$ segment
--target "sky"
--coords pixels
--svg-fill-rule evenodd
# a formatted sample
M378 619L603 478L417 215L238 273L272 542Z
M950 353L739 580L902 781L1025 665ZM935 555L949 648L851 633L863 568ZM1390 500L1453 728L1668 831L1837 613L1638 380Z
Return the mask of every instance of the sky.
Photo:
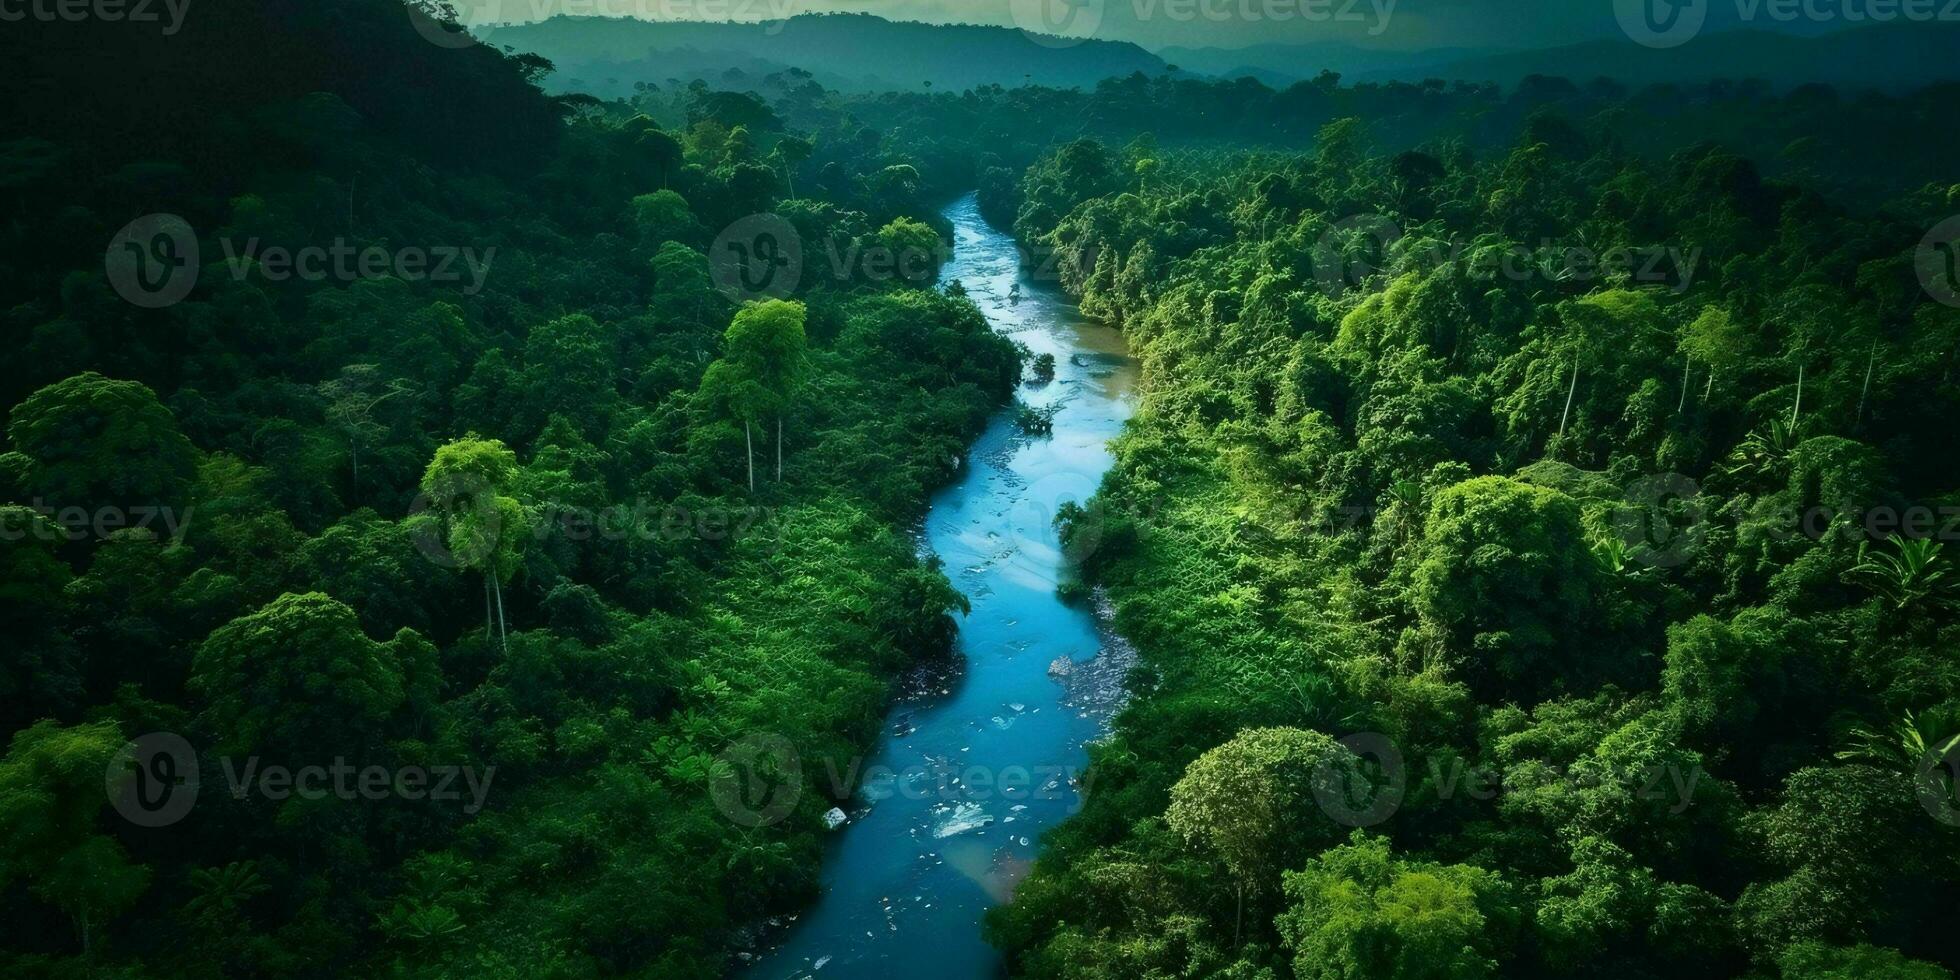
M1406 51L1440 48L1519 49L1553 46L1585 40L1623 37L1617 18L1648 9L1666 16L1675 4L1700 8L1709 30L1745 24L1764 29L1812 33L1852 25L1844 14L1875 0L453 0L465 16L513 22L536 20L557 14L635 16L656 20L757 21L813 12L866 12L897 20L998 25L1073 36L1132 41L1154 50L1168 46L1235 47L1271 43L1339 43L1374 49ZM1800 3L1815 14L1781 17L1765 4Z

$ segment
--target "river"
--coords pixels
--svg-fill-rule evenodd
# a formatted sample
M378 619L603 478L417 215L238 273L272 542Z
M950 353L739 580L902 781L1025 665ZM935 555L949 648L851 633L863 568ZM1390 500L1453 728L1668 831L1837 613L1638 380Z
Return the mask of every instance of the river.
M1001 972L1000 956L981 936L985 910L1005 900L1032 863L1041 834L1077 809L1087 743L1106 731L1128 657L1125 645L1106 630L1106 616L1084 603L1065 604L1054 592L1065 566L1052 523L1058 505L1090 497L1112 461L1107 446L1131 413L1135 370L1117 330L1084 320L1059 288L1024 275L1014 239L983 221L971 193L944 210L955 229L955 248L940 283L960 282L997 331L1057 360L1053 382L1023 384L1019 397L1030 405L1056 407L1051 436L1020 435L1011 409L999 413L972 447L958 478L932 497L921 545L940 557L952 582L972 603L954 642L962 668L948 675L917 677L889 714L880 743L865 764L859 796L846 806L852 818L827 843L820 900L777 935L747 976L763 980L796 977L995 977Z

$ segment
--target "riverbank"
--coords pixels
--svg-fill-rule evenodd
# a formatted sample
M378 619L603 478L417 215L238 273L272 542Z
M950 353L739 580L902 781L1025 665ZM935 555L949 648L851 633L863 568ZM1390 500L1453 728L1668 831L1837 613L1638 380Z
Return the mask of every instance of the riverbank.
M1033 862L1041 833L1081 808L1087 743L1101 736L1120 698L1124 645L1108 642L1094 610L1056 596L1068 564L1053 524L1058 508L1088 499L1113 461L1107 446L1130 415L1135 369L1116 330L1084 320L1058 289L1023 278L1016 242L980 217L973 194L944 212L955 228L956 251L941 275L941 286L957 281L998 332L1057 362L1053 380L1023 385L1021 402L1054 413L1053 433L1031 438L1015 429L1012 407L1000 413L969 451L958 478L935 495L922 529L922 546L943 561L947 575L972 605L954 643L960 669L911 686L890 711L880 743L855 774L849 821L828 842L821 900L792 924L747 974L757 978L918 975L983 978L997 975L1001 958L980 934L986 909L1008 899Z

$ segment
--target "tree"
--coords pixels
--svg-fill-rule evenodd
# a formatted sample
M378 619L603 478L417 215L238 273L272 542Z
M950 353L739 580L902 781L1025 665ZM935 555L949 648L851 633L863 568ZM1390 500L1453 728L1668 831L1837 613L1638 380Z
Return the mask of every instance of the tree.
M1786 780L1778 803L1754 815L1751 825L1764 857L1789 872L1782 878L1769 877L1751 883L1737 902L1738 927L1757 952L1771 952L1803 940L1841 941L1859 935L1877 921L1894 920L1892 927L1910 930L1915 920L1938 913L1905 900L1922 889L1935 867L1950 860L1945 852L1918 846L1927 817L1916 801L1910 774L1855 764L1801 769Z
M1784 357L1795 362L1796 374L1788 424L1793 431L1799 428L1807 371L1818 359L1832 357L1831 345L1840 335L1839 322L1848 304L1841 291L1833 287L1811 283L1794 287L1777 297L1771 311L1772 326L1781 339Z
M1728 621L1702 614L1668 628L1662 683L1667 705L1684 742L1741 763L1752 763L1778 744L1803 741L1809 722L1816 712L1829 710L1827 668L1810 628L1778 607L1747 608Z
M500 646L507 645L502 587L520 567L531 524L528 513L518 500L505 494L516 472L516 455L499 440L479 438L473 434L439 447L424 473L419 487L431 511L417 517L438 522L434 530L440 538L424 549L438 552L433 556L459 569L478 571L484 579L487 635L489 634L493 595L495 620Z
M785 300L765 300L746 304L735 316L725 334L723 356L710 365L701 382L702 395L712 404L742 420L748 448L748 482L751 493L754 488L752 421L772 415L777 419L776 476L780 482L782 457L782 416L807 370L807 342L804 325L806 313L803 303Z
M386 428L374 420L374 411L385 400L414 391L413 385L404 378L383 380L378 364L351 364L342 368L338 377L321 383L317 389L326 400L326 417L329 423L341 431L348 441L352 488L358 494L359 480L359 451L362 443L376 441L386 435Z
M1577 501L1555 490L1501 477L1478 477L1437 491L1424 525L1419 562L1414 570L1411 594L1420 619L1438 629L1454 651L1475 656L1487 684L1491 674L1509 684L1536 691L1555 678L1583 676L1613 664L1601 655L1600 626L1594 594L1597 569L1592 560Z
M1777 963L1783 980L1952 980L1952 973L1936 964L1910 959L1894 949L1863 944L1852 946L1832 946L1816 942L1800 942L1789 947L1778 956Z
M197 649L188 686L204 703L199 720L215 734L218 751L242 756L263 753L278 759L359 754L381 745L387 720L406 698L401 650L402 638L386 644L368 638L351 608L323 593L284 594L262 608L219 627Z
M1354 775L1355 755L1325 734L1294 728L1249 728L1195 759L1172 789L1164 820L1175 833L1215 854L1235 877L1238 897L1237 919L1242 920L1246 892L1263 893L1274 881L1277 869L1296 856L1313 853L1339 840L1342 827L1319 809L1319 794L1338 792L1337 781ZM1242 924L1235 921L1235 944Z
M1894 611L1902 612L1911 607L1943 605L1951 601L1960 584L1943 553L1943 543L1930 538L1917 538L1894 534L1889 539L1890 549L1871 550L1868 542L1861 542L1857 564L1845 572L1845 579L1861 584L1883 598Z
M1562 446L1572 412L1582 362L1599 359L1604 355L1622 360L1651 336L1664 335L1658 306L1649 292L1612 288L1560 306L1561 320L1566 327L1565 346L1569 349L1572 365L1555 445Z
M671 241L691 245L698 244L703 235L703 229L684 198L673 190L662 190L634 197L630 204L633 222L643 244L657 248Z
M681 144L673 135L663 131L652 118L640 114L620 125L621 133L630 140L631 153L645 168L643 172L648 183L656 181L664 188L668 183L671 176L681 163L684 155ZM648 91L657 91L657 86L647 82Z
M784 136L778 142L773 152L782 164L790 198L796 198L793 178L796 167L809 158L814 150L813 143L798 136Z
M1879 731L1864 725L1855 726L1850 733L1851 747L1836 753L1839 761L1868 762L1914 773L1923 765L1929 773L1944 765L1960 750L1960 712L1947 705L1921 713L1908 709L1888 728Z
M48 715L67 716L82 696L81 666L74 640L65 629L73 602L68 590L74 575L57 555L63 530L29 507L0 503L0 621L7 622L10 636L7 653L0 656L0 725L13 730L31 719Z
M1387 840L1356 830L1349 843L1326 851L1309 861L1301 871L1285 874L1284 891L1290 905L1276 919L1284 944L1294 955L1294 975L1302 980L1474 980L1495 975L1499 960L1507 954L1519 914L1510 905L1509 890L1497 874L1471 865L1445 865L1394 858Z
M426 632L435 624L432 614L440 602L454 599L454 579L428 576L428 558L417 552L415 536L405 523L387 520L364 508L342 518L302 544L296 557L296 570L302 580L356 608L369 634L381 636L404 626Z
M898 277L915 285L927 284L937 272L942 244L938 234L925 224L909 218L898 217L882 227L877 234L877 243L892 257Z
M95 929L133 904L148 886L150 869L133 863L115 837L98 832L99 816L108 800L104 793L105 775L125 743L117 723L108 721L64 727L49 719L15 733L4 760L0 760L0 889L23 884L33 895L65 912L74 924L85 961L92 957Z
M576 422L585 434L597 438L618 401L616 382L618 373L614 336L586 314L572 314L547 321L533 328L525 342L521 417L528 432L542 428L552 416L563 416Z
M29 492L65 503L135 505L180 503L196 474L197 451L179 430L176 420L148 386L136 382L115 380L88 371L36 391L12 411L7 435L27 462L23 480Z
M1705 309L1683 329L1679 344L1684 360L1681 400L1676 412L1684 409L1690 368L1699 359L1707 368L1707 377L1701 400L1706 401L1717 374L1734 371L1742 364L1747 354L1748 336L1724 308L1712 306Z

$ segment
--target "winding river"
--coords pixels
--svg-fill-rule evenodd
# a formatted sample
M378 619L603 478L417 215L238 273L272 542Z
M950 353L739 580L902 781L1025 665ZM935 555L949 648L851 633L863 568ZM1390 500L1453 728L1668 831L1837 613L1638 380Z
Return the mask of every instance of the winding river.
M955 251L940 282L959 281L998 331L1057 361L1052 382L1024 384L1019 397L1030 405L1055 407L1052 436L1028 437L1019 433L1011 409L1000 412L973 446L957 480L933 496L921 544L944 561L946 574L973 606L957 633L957 671L913 677L887 719L880 743L859 774L860 790L827 847L820 900L771 938L780 944L762 954L747 975L762 980L795 977L997 977L1001 957L981 936L986 909L1007 899L1032 863L1041 834L1079 808L1086 744L1103 733L1120 699L1128 649L1106 629L1106 615L1087 603L1065 604L1054 592L1064 566L1052 521L1058 505L1090 497L1112 460L1106 446L1131 413L1135 370L1115 329L1085 321L1058 288L1024 275L1014 239L983 221L971 193L945 209L956 231Z

